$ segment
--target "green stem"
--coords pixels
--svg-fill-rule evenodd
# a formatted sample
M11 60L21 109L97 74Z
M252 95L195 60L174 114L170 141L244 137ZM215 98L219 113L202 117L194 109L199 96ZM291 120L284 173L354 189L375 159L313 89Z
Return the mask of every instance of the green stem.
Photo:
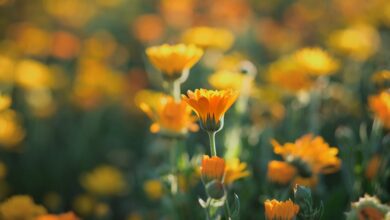
M178 80L173 81L169 82L169 92L172 97L173 97L176 102L180 102L181 98L180 95L181 97L181 88L180 90L181 82Z
M215 141L215 136L216 132L208 132L210 143L210 148L211 156L217 156L216 146Z
M171 175L169 179L170 179L171 185L171 194L174 195L176 194L178 190L177 176L176 170L177 154L178 142L176 139L172 139L172 143L170 151L170 155L171 171Z
M226 219L230 220L231 218L231 213L229 205L227 198L224 205L225 206L225 210L226 214L225 212L226 216Z

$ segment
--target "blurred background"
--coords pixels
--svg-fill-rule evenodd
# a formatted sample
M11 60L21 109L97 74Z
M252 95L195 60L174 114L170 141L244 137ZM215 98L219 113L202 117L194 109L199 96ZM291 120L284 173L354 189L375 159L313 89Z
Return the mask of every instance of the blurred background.
M332 0L320 1L298 0L148 0L0 0L0 202L6 203L7 199L15 195L30 196L36 204L42 204L49 213L59 213L71 210L84 219L203 219L203 211L196 201L202 191L199 176L195 175L182 181L179 208L169 200L159 173L166 163L166 140L149 132L150 120L138 107L134 100L137 93L145 89L164 91L161 75L148 61L145 51L147 47L169 43L195 43L205 50L202 60L192 68L188 79L182 86L182 93L199 88L234 88L242 78L222 72L240 72L242 61L249 60L257 70L243 114L238 118L237 113L227 113L225 129L218 137L222 146L235 145L234 152L225 151L227 156L234 155L247 163L251 175L236 184L233 189L241 197L241 219L264 219L262 200L279 196L281 191L266 180L268 162L273 158L271 139L277 139L280 143L291 142L308 133L322 136L329 145L338 147L342 165L339 171L323 176L313 188L316 201L323 202L325 209L323 219L342 219L350 204L365 193L379 196L383 203L390 202L390 187L388 157L390 143L388 130L390 110L383 107L382 128L375 129L373 112L368 105L368 97L390 88L390 66L390 2L386 0ZM313 65L331 69L317 71L317 75L308 77L290 65L288 58L296 55L300 49L314 47L328 55L331 61L314 58L317 54L305 56ZM189 134L186 143L189 159L188 166L197 167L199 155L208 151L207 135L201 131ZM367 167L373 157L381 161L375 170L368 174ZM375 178L379 166L384 176ZM239 127L233 121L239 121Z

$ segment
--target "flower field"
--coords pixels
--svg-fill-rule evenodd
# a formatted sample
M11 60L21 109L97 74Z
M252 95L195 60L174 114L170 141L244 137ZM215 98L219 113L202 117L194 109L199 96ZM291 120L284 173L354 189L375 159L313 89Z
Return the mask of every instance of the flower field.
M322 220L335 219L358 220L390 220L390 0L263 1L257 0L31 0L0 0L0 220L210 220Z

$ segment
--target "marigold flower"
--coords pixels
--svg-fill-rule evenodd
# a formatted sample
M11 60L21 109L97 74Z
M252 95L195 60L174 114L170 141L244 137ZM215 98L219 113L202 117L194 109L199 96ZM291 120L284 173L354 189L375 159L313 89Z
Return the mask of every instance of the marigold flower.
M352 203L351 209L350 211L346 213L346 219L349 220L356 220L354 219L363 220L369 219L372 220L380 220L385 219L385 215L390 212L390 207L386 205L381 204L378 198L370 196L366 194L364 197L359 198L359 201Z
M201 120L202 128L208 131L217 131L221 129L223 125L223 118L225 113L232 105L238 97L238 93L232 90L223 90L219 91L215 90L197 89L194 92L190 91L187 92L187 96L182 95L183 100L189 104L193 109Z
M186 75L191 67L197 63L203 54L203 50L193 45L178 44L174 45L163 44L165 45L151 47L147 48L146 53L149 58L151 62L156 68L160 70L165 78L169 80L176 80L180 78L184 81L187 76Z
M17 84L26 89L30 89L45 88L54 86L54 78L48 67L41 63L33 60L26 59L19 62L16 67L15 72L15 80Z
M44 215L40 216L34 220L76 220L80 219L72 212L69 212L67 213L66 213L58 215Z
M234 72L222 70L223 71L218 71L212 74L208 79L209 83L215 88L220 90L227 89L241 90L245 77L245 75L237 72Z
M382 88L387 89L385 88L390 88L390 70L382 70L377 72L372 75L371 79L374 83L377 86L381 89Z
M282 146L277 141L273 140L272 143L275 153L281 155L285 160L293 163L297 160L304 163L310 167L312 173L332 173L336 171L340 168L341 164L341 160L335 156L338 154L338 149L334 147L330 147L320 136L315 137L311 134L306 134L294 142L296 143L287 143Z
M368 163L365 170L365 174L366 178L370 180L376 177L377 174L381 164L382 160L381 156L378 154L374 154L368 162Z
M290 200L283 202L274 199L272 200L267 200L264 202L265 210L265 215L267 220L293 220L299 211L299 206L295 204Z
M330 46L342 53L347 55L354 59L361 61L365 60L371 56L378 50L380 43L380 36L377 30L373 27L369 25L365 24L358 24L353 26L352 26L345 29L336 31L332 33L329 38L329 42Z
M239 179L244 178L250 175L250 173L247 169L247 164L243 162L240 162L240 160L236 158L232 158L234 159L227 160L226 163L225 172L224 183L228 185Z
M333 58L325 51L320 48L314 47L316 48L304 48L300 50L299 50L293 55L296 60L296 61L303 69L307 71L308 74L317 75L328 75L333 73L338 69L339 65L337 61Z
M151 200L157 200L161 198L163 194L163 186L161 181L159 180L148 180L143 184L143 188L147 195Z
M46 209L43 206L35 204L33 200L30 196L20 195L15 195L17 196L13 196L0 204L0 215L2 219L11 220L18 219L29 220L33 220L37 217L39 216L47 213Z
M126 189L126 183L124 178L121 172L117 168L107 165L103 165L96 168L91 172L83 175L81 179L81 183L83 187L92 193L98 195L104 196L117 195L123 193Z
M308 187L313 188L318 184L318 176L316 175L314 175L310 177L305 177L297 176L294 180L293 185L299 185Z
M199 26L201 27L196 27L189 29L185 31L182 37L183 41L188 44L194 44L200 47L205 49L212 48L219 49L224 51L229 49L232 45L234 41L234 37L232 33L226 29L209 27L203 26Z
M154 123L150 127L151 132L155 133L161 131L170 134L182 134L187 132L187 130L193 131L197 131L199 127L195 124L196 118L191 115L191 109L185 101L176 102L172 97L160 93L147 90L142 90L136 95L135 100L138 107L144 112L152 119Z
M375 116L381 121L386 128L390 128L390 92L388 91L383 91L379 94L374 96L370 96L368 100L369 105L370 109L374 112Z
M202 161L201 167L200 167L202 178L204 182L208 182L213 180L217 180L220 182L222 182L225 172L225 160L216 156L212 156L211 159L208 155L204 155Z
M17 145L24 139L25 135L25 131L23 127L21 126L20 121L16 112L10 109L0 112L0 145L7 149L11 149Z
M296 168L288 163L286 162L272 160L268 164L267 178L271 181L280 184L286 184L290 182L295 176L297 172Z

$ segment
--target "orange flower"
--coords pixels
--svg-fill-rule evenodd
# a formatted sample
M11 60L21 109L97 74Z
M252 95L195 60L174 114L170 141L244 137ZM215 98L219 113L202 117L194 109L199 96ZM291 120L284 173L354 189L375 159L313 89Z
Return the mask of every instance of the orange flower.
M338 154L338 149L334 147L330 147L320 136L315 137L314 138L312 134L308 134L298 139L295 143L287 143L282 146L277 141L273 140L272 143L275 153L280 155L286 160L293 163L296 162L302 162L310 168L312 173L332 173L336 171L340 168L341 164L341 160L335 156Z
M201 120L203 128L207 131L216 131L220 130L223 126L223 117L225 113L232 105L238 97L238 92L231 90L223 90L219 91L215 90L197 89L194 92L190 91L187 92L187 96L182 95L183 100L189 104L193 109Z
M374 96L369 97L369 98L368 102L371 109L374 113L377 118L383 123L386 128L390 128L390 92L388 91L384 91L379 94Z
M67 212L69 213L66 213L58 215L46 215L40 216L35 220L78 220L77 216L72 212Z
M224 183L228 185L239 179L246 177L250 175L249 171L247 169L247 164L243 162L240 162L240 160L236 158L230 160L228 160L226 164L225 173Z
M222 182L225 172L225 160L216 156L212 156L211 159L208 155L204 155L202 160L202 164L200 168L203 180L207 182L214 180L218 180L218 181Z
M186 133L188 130L193 131L197 131L198 127L195 123L196 118L191 114L191 108L183 101L179 102L175 102L173 98L160 93L144 90L137 94L135 99L136 103L140 109L146 113L154 122L150 128L151 132L156 133L160 131L164 132L177 134Z
M293 179L297 172L296 168L288 163L280 161L277 161L273 160L268 163L268 166L267 177L270 181L281 184L286 184L290 182Z
M376 154L372 156L372 157L369 161L367 165L365 170L365 174L366 178L370 180L376 177L377 174L381 164L382 159L381 159L380 155Z
M290 200L283 202L278 201L274 199L272 200L267 200L264 202L265 210L265 215L267 220L293 220L299 211L299 206L295 204Z
M181 78L185 81L186 75L191 67L197 63L203 54L203 50L193 45L189 45L181 44L172 45L164 44L164 45L147 48L146 53L151 62L156 68L160 70L165 78L171 80L175 80Z
M164 26L162 18L161 19L158 15L150 14L145 14L136 18L136 19L133 25L133 29L135 37L141 41L141 42L146 43L155 41L162 37L164 33Z

